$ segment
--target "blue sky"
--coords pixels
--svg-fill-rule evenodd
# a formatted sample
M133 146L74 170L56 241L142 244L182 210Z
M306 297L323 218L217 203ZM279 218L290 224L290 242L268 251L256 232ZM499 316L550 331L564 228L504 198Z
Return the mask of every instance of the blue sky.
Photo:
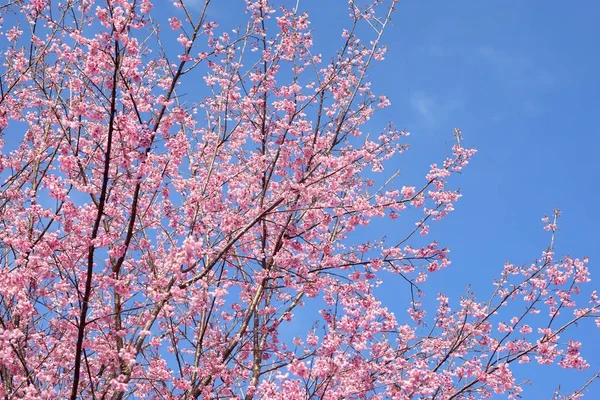
M402 169L400 185L421 183L430 163L443 161L451 146L453 127L462 128L465 144L480 150L470 165L453 183L460 187L464 197L456 204L456 211L441 223L432 225L430 236L451 249L452 264L449 269L436 273L423 287L432 301L438 291L444 291L456 301L470 283L476 293L490 293L506 259L516 264L531 263L548 247L549 234L542 229L541 217L558 207L563 211L555 249L557 254L591 258L592 275L598 279L587 285L587 290L600 289L599 215L597 211L600 135L597 118L600 113L599 88L600 54L597 49L600 32L600 3L583 0L567 5L563 2L531 0L443 1L432 2L409 0L401 2L383 41L389 47L385 62L377 63L370 76L375 92L388 95L393 105L374 118L373 127L391 120L410 131L410 150L389 167ZM584 341L583 354L592 366L585 373L574 373L555 367L538 367L530 363L525 371L532 384L525 386L524 398L550 398L559 382L567 390L574 390L600 368L600 344L597 339L599 332L590 320L572 335ZM315 49L328 57L338 44L335 40L346 23L345 1L322 1L306 0L300 2L300 9L310 13L315 39ZM223 28L234 24L243 15L237 0L221 0L210 5L209 17L221 22ZM405 316L407 292L384 284L383 298L402 320ZM587 398L600 398L600 381L587 391ZM380 226L375 226L362 234L380 234Z
M386 114L411 132L411 149L400 163L405 177L422 175L429 163L444 156L454 126L462 128L466 143L480 150L471 164L456 182L462 189L463 197L457 204L455 213L442 223L432 228L432 236L451 248L453 265L433 278L426 289L431 297L439 287L458 296L469 282L475 291L489 291L506 258L517 264L532 262L548 244L548 236L541 228L540 217L558 207L563 211L556 246L556 253L591 257L592 280L588 288L600 288L599 216L597 212L600 134L597 119L599 114L600 62L597 40L600 36L600 3L584 0L568 4L556 1L457 1L449 2L402 1L384 41L389 47L386 62L377 66L374 83L384 88L393 105ZM524 398L548 398L559 381L566 388L587 375L568 373L558 368L531 368L527 372L534 385L525 388ZM600 369L600 347L598 331L590 321L580 327L578 334L584 341L584 354L590 364L589 375ZM589 389L587 398L600 398L600 381Z

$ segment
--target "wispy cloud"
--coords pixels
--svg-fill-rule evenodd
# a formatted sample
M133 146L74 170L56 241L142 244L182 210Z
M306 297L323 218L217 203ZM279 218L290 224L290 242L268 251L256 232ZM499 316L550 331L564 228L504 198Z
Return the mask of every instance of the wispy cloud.
M433 117L433 110L435 103L435 98L427 95L422 92L416 92L411 95L410 100L411 106L420 116L425 118L429 118Z
M209 19L230 20L239 13L243 14L245 7L242 2L234 0L221 0L210 2L206 9L206 12ZM191 11L198 12L203 10L207 0L185 0L185 4Z
M506 53L491 46L483 46L478 49L478 57L492 66L494 75L501 80L504 90L508 90L513 98L520 103L520 111L527 115L536 116L543 114L544 108L541 96L555 85L555 78L547 71L543 68L537 65L534 60L526 56L519 56Z
M478 49L479 56L484 60L488 62L496 69L498 73L503 74L508 83L512 82L521 84L526 83L528 87L532 86L551 87L554 83L554 79L550 73L544 69L536 65L532 59L525 57L511 55L496 49L490 46L483 46Z
M427 52L430 56L435 57L444 57L447 55L445 50L441 45L433 43L430 43L427 47Z
M449 117L464 105L464 99L461 95L445 96L428 94L423 91L416 91L411 94L409 99L411 108L413 109L421 122L430 127L439 127L448 121Z

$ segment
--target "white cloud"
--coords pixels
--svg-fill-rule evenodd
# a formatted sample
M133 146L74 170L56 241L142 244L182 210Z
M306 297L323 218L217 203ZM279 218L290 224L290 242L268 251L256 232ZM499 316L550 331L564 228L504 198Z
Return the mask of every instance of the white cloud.
M547 71L539 66L529 57L509 54L498 50L490 46L483 46L478 49L478 56L492 66L494 75L501 80L504 90L509 92L514 101L517 101L522 113L532 116L538 116L544 113L544 105L540 98L554 86L555 80L553 76Z
M453 113L462 108L465 102L463 97L459 94L448 96L431 95L421 91L416 91L410 94L409 100L411 108L416 112L421 122L430 127L438 127L448 122Z
M545 87L551 87L554 83L554 79L550 73L535 64L532 59L525 57L511 55L500 51L490 46L483 46L478 49L479 56L492 65L496 69L498 73L503 75L507 83L524 84L528 87L534 86Z
M427 51L430 56L435 57L444 57L448 54L446 54L446 50L441 46L442 45L430 43L428 47Z
M420 115L425 118L429 118L433 117L433 109L435 105L435 98L427 95L422 92L414 92L411 96L410 100L411 106Z

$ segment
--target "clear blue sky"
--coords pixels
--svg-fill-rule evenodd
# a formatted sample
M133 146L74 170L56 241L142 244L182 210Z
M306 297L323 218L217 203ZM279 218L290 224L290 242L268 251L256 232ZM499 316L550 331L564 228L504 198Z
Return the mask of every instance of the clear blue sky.
M548 246L549 234L543 231L540 218L558 207L563 210L555 253L590 257L593 281L586 287L600 289L600 216L596 210L598 201L600 129L597 120L600 113L600 53L597 48L600 35L600 3L590 0L569 3L537 0L431 1L406 0L401 2L383 41L389 48L385 62L377 64L371 75L374 91L389 95L393 106L379 113L373 124L391 120L410 131L411 150L392 167L402 169L401 185L421 183L430 163L442 161L451 146L453 127L462 128L465 145L476 147L479 151L472 163L454 183L461 187L463 197L456 206L456 211L441 223L432 225L430 236L451 249L453 263L449 269L439 272L423 287L431 300L440 289L456 301L470 283L476 292L490 293L493 279L497 278L506 258L516 264L531 263ZM600 332L590 320L574 335L584 341L583 354L592 367L584 373L573 373L557 367L538 367L529 363L526 374L533 382L522 395L526 399L549 398L559 383L566 389L574 389L600 368ZM328 57L346 20L345 1L300 1L300 9L309 11L315 32L315 48ZM224 25L235 24L239 1L227 0L212 4L211 17ZM401 320L408 305L396 289L391 288L382 294ZM586 398L600 398L600 381L588 390ZM380 232L377 227L365 234Z

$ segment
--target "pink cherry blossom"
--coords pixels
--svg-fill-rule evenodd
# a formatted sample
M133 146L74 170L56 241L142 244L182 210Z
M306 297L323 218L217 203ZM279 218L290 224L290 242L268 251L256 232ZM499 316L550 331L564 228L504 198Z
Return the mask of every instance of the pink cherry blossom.
M172 29L174 30L178 30L181 28L182 24L181 20L180 20L176 17L171 17L173 18L169 18L169 23Z
M473 399L502 394L514 399L527 393L519 363L554 364L577 371L586 369L585 346L570 335L576 326L600 325L598 295L587 291L591 277L587 258L555 255L559 212L543 220L550 242L529 264L500 264L492 296L482 300L469 291L458 299L439 292L431 309L426 292L427 277L451 266L450 250L430 237L462 196L455 182L476 152L454 129L456 143L445 159L435 160L423 178L411 180L391 168L407 149L408 133L372 117L393 103L367 80L387 50L382 41L398 1L348 1L349 15L339 15L346 28L332 39L310 23L312 15L269 0L242 1L247 21L209 21L220 14L212 2L153 3L118 0L53 3L43 0L9 2L2 7L4 42L0 106L0 217L3 223L0 233L0 395L4 398L48 399L104 398L193 399L205 398L264 399ZM411 295L409 302L384 303L380 287L401 282L394 290ZM341 44L335 53L319 54L322 42Z

